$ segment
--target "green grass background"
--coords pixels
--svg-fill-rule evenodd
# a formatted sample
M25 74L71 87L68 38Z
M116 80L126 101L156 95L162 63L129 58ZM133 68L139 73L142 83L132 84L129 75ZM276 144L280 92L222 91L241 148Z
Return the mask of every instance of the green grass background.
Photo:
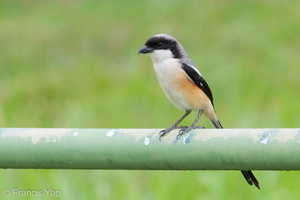
M225 128L300 128L299 114L300 70L300 3L296 1L232 1L150 0L73 1L69 0L33 1L27 0L15 1L1 0L0 6L0 127L96 128L162 128L170 126L183 112L178 110L170 104L158 84L149 57L137 53L147 39L156 33L169 33L179 40L198 67L213 91L218 117ZM14 188L31 190L48 188L61 190L62 194L60 198L56 198L44 195L40 197L14 197L13 199L120 199L124 200L197 199L299 199L299 172L281 172L259 171L255 173L261 184L261 190L248 186L239 171L145 171L75 170L20 170L0 169L0 199L12 199L1 194L4 188ZM208 121L204 117L199 122L206 127L212 127ZM189 124L194 120L195 114L187 118L184 123Z

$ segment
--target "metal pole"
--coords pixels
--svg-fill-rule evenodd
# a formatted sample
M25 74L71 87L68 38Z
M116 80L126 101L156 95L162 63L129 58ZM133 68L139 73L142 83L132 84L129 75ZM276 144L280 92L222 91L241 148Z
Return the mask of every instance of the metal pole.
M1 128L0 133L0 168L65 169L127 169L150 170L300 170L300 129L202 129L191 131L176 141L177 131L173 131L159 142L159 130L153 129L55 129L25 128Z

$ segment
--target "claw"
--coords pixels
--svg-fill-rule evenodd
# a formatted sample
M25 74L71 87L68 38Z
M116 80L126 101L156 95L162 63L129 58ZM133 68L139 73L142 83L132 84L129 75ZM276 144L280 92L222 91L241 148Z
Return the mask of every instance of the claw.
M160 140L170 132L173 130L178 129L185 129L189 127L185 126L173 126L171 127L170 127L166 129L161 130L159 133L160 137L159 135L159 141L162 141Z
M161 141L162 137L164 137L164 135L160 135L159 137L159 141Z
M161 138L165 136L168 132L167 133L166 129L162 130L159 132L160 137L159 135L159 141L161 141Z
M205 127L199 126L190 126L192 127L188 127L182 128L179 132L179 133L176 138L178 139L183 135L186 133L187 133L192 130L195 129L205 129Z
M181 139L179 138L184 134L180 133L176 136L176 140L177 140Z

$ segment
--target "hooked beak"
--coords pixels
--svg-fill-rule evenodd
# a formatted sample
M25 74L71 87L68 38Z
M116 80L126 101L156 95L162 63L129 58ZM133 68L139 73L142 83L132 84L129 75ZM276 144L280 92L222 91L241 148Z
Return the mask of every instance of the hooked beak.
M141 54L145 54L153 52L154 49L152 48L150 48L145 45L145 46L142 47L138 52L138 54L143 53Z

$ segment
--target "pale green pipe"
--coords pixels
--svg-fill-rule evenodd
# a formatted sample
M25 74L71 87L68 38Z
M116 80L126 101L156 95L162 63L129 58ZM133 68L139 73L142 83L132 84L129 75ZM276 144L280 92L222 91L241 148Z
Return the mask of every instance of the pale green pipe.
M1 128L0 133L0 168L67 169L128 169L151 170L300 170L300 129L204 129L191 131L176 141L177 131L173 131L159 142L159 130L153 129L54 129L24 128Z

